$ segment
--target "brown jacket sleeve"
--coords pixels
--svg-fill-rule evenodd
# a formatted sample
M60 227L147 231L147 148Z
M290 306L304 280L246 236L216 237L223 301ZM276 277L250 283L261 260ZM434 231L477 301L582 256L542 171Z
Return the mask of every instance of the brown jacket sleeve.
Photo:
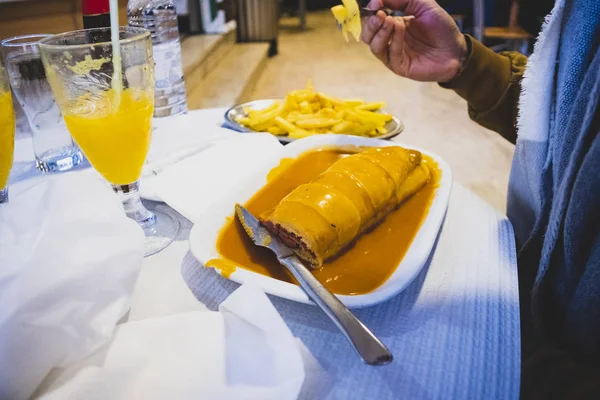
M469 103L469 116L475 121L485 127L499 133L512 143L516 143L516 121L518 113L518 101L521 89L520 83L527 63L527 57L517 52L506 52L497 54L470 36L465 35L470 50L469 55L458 75L449 83L439 84L443 87L452 89Z

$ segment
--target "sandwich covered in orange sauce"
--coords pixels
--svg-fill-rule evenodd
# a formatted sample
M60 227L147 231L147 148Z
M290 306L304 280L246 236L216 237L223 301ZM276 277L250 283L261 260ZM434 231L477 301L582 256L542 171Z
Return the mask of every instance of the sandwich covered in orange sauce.
M422 160L421 152L396 146L389 147L371 148L342 158L312 181L299 186L289 194L272 210L261 216L261 222L270 232L276 235L313 269L321 267L323 262L338 255L360 235L374 226L409 197L421 189L430 179L431 172Z

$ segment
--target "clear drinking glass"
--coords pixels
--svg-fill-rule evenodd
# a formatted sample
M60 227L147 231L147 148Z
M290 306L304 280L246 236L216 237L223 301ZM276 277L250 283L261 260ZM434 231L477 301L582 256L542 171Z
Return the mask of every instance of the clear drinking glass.
M51 36L46 34L35 34L10 38L2 41L2 50L6 63L12 89L28 120L32 132L37 168L45 172L60 172L68 170L83 162L84 158L79 148L73 141L65 125L59 109L56 104L52 91L46 77L38 48L38 43L41 39Z
M145 29L122 26L119 30L120 42L120 58L114 54L111 42L102 42L103 38L110 37L110 28L103 28L73 31L43 39L39 44L47 76L70 133L94 168L112 185L114 190L121 195L126 214L140 224L147 236L146 255L151 255L167 247L178 233L180 223L168 214L160 211L153 213L146 209L141 201L138 189L138 181L150 145L154 95L154 72L150 33Z
M10 88L6 71L2 58L0 56L0 204L8 202L8 180L13 161L15 125L15 117L13 108Z

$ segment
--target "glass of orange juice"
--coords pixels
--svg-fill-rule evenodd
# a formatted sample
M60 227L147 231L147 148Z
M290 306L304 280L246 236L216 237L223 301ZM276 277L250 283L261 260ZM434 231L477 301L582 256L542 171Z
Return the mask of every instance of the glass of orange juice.
M13 161L15 126L15 117L13 108L10 88L7 73L3 63L2 57L0 57L0 204L8 202L8 180Z
M157 253L171 243L179 230L179 223L167 213L160 211L150 212L141 202L138 182L150 145L154 95L154 69L150 33L143 28L120 27L119 32L119 51L114 51L110 39L110 28L103 28L73 31L49 37L39 42L39 46L47 77L68 129L90 163L112 186L115 192L121 194L126 214L139 223L146 233L146 256Z

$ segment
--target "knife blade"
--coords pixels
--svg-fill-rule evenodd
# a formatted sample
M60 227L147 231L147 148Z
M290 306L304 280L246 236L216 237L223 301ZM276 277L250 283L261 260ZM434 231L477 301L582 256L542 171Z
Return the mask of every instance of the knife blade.
M289 270L309 297L334 323L349 341L365 363L371 365L384 365L392 362L393 356L386 346L331 292L321 284L305 265L299 259L292 250L262 226L256 217L241 205L237 204L235 208L235 213L246 233L256 245L267 248L275 253L280 264Z
M235 208L236 215L246 233L253 241L256 245L268 248L276 254L278 258L284 258L294 256L293 251L270 233L265 227L261 225L257 218L241 205L237 204Z

